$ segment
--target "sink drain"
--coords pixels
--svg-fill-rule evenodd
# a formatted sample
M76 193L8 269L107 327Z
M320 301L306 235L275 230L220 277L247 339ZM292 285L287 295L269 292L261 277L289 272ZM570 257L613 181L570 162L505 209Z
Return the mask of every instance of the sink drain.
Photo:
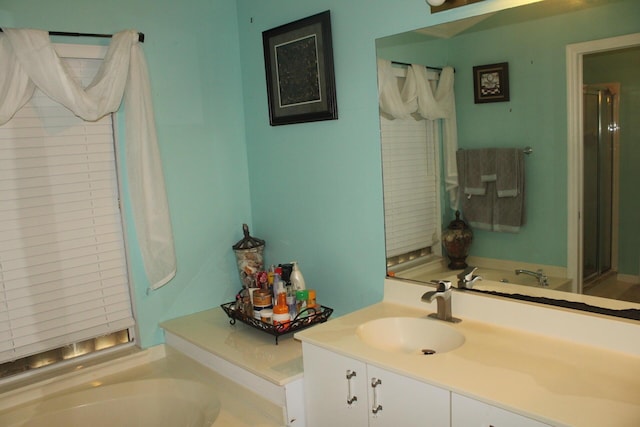
M432 349L423 349L420 351L424 354L422 355L431 355L436 353L436 351Z

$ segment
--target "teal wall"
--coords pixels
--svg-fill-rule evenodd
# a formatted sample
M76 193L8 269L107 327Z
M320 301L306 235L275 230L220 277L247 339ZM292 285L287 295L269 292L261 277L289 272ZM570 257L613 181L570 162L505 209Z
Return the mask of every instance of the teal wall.
M476 230L470 255L560 266L567 266L567 168L566 79L565 48L567 44L625 34L640 31L640 2L626 1L578 12L559 15L462 35L450 39L421 42L408 36L401 40L386 40L379 43L378 55L387 59L433 65L450 65L456 67L455 85L459 143L460 148L532 146L533 154L525 158L527 224L516 234ZM510 80L510 101L502 103L474 104L472 66L508 61ZM633 275L638 271L638 245L636 240L627 244L623 254L633 260ZM445 209L445 224L452 219L449 210Z
M638 165L640 161L640 121L637 116L640 106L640 48L634 48L612 53L588 55L584 59L584 82L592 84L616 82L620 83L619 138L619 160L620 198L619 211L618 272L629 275L640 275L640 259L639 255L640 241L640 221L638 221L638 212L640 212L640 197L638 197Z
M336 316L381 300L385 273L380 148L374 39L421 27L535 1L531 0L489 0L431 16L423 0L314 0L187 0L180 2L164 0L0 0L0 26L30 27L64 31L110 32L134 27L147 35L144 48L149 64L159 137L178 256L178 274L171 283L147 296L136 243L131 244L135 305L143 348L164 341L157 322L213 307L232 299L239 285L231 245L241 238L241 223L249 223L253 235L267 240L267 264L298 260L309 286L317 289L319 302L334 308ZM326 10L331 9L339 120L274 127L269 127L261 34L265 30Z

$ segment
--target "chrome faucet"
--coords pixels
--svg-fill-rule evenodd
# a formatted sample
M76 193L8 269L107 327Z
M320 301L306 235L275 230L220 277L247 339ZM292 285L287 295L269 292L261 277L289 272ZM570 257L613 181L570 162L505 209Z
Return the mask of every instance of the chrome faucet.
M458 289L472 289L475 282L482 279L482 277L477 275L472 274L477 270L477 267L467 266L462 272L457 275L458 279Z
M434 291L430 291L423 294L421 298L422 301L430 303L436 300L437 302L437 313L432 313L428 316L434 318L441 320L455 323L460 322L460 319L455 318L452 316L451 301L451 282L442 280L438 282L438 288Z
M535 272L528 270L520 269L516 269L515 272L516 275L523 274L530 275L537 278L538 282L539 285L543 287L549 287L548 278L544 273L542 269L539 269Z

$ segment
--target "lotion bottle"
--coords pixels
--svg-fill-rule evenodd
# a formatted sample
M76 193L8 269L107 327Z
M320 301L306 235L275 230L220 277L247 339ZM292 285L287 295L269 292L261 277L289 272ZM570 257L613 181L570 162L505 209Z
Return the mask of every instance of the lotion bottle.
M298 266L297 261L293 261L292 264L293 265L291 274L290 281L295 291L306 289L305 281L303 276Z
M278 294L277 304L274 306L273 311L272 323L280 330L284 330L288 329L289 325L291 319L289 313L289 309L286 302L286 294L283 292Z

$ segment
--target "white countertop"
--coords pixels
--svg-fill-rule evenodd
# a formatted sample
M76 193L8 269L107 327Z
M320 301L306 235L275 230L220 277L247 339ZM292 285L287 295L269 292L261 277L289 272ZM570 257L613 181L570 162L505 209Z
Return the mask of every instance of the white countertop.
M329 321L310 329L296 333L296 338L336 352L485 402L554 425L636 427L640 425L640 356L611 351L596 347L466 319L454 311L454 315L464 320L458 324L447 324L463 333L466 339L462 346L450 352L428 356L393 353L369 347L356 336L356 327L367 321L383 317L424 317L434 310L428 305L423 309L387 302L383 302Z
M302 352L301 343L295 340L291 334L280 336L276 345L274 336L253 328L239 321L235 325L231 325L226 314L221 307L204 311L164 322L160 324L162 328L217 356L222 358L272 383L280 386L302 377L303 373Z

